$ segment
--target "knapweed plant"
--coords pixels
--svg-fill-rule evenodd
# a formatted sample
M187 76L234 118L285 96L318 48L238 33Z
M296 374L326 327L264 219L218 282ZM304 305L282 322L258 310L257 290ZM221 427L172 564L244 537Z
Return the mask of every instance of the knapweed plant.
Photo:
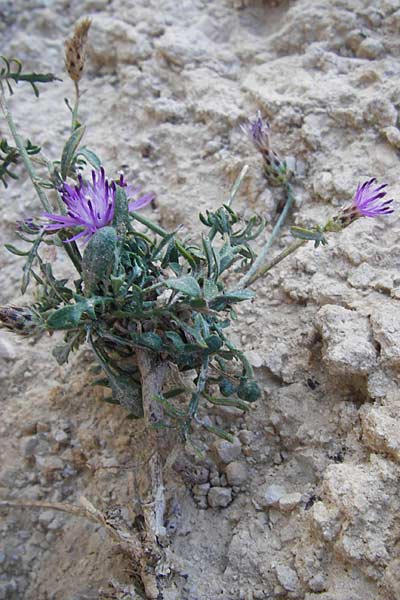
M84 64L86 43L90 22L83 19L66 45L66 69L76 88L74 104L66 103L71 113L71 132L59 160L49 160L32 141L24 141L18 132L9 108L7 96L20 84L29 83L38 97L40 84L58 81L54 75L25 72L19 60L2 58L4 66L0 71L0 105L11 135L0 142L0 178L5 186L16 177L14 164L23 161L42 206L42 211L17 224L17 233L23 244L18 247L6 244L7 250L21 257L23 295L31 284L35 289L35 299L30 305L1 307L0 318L3 326L21 335L37 337L44 333L62 332L63 341L55 344L53 353L60 365L84 344L89 344L112 390L112 401L125 407L133 417L144 418L147 426L152 425L156 453L151 458L148 495L158 499L145 519L154 543L163 536L163 504L159 492L166 445L163 440L177 430L184 439L189 437L195 423L229 440L229 433L215 427L205 417L209 405L229 405L244 410L261 395L251 366L243 353L230 339L229 330L237 303L247 301L255 295L248 287L301 245L313 240L316 247L327 244L326 234L339 231L360 217L371 217L392 213L392 200L385 200L385 185L377 186L374 178L357 187L353 202L323 226L312 229L291 227L295 242L269 263L266 256L292 205L295 174L271 148L269 126L259 115L242 127L261 155L266 184L284 189L287 200L269 239L257 257L253 241L264 233L264 217L255 215L246 219L233 208L233 202L248 168L244 167L225 202L215 210L200 214L201 229L196 240L182 240L176 231L167 231L139 212L155 198L154 192L143 193L139 186L120 176L107 175L97 154L82 144L85 128L79 118L80 85ZM66 252L75 271L75 277L61 279L56 276L43 248L56 246ZM165 386L167 370L174 375Z

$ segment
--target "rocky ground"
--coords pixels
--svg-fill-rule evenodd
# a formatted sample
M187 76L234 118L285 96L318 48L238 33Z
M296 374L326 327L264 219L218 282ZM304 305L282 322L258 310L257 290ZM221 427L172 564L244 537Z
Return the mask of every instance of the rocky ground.
M236 205L244 213L256 210L274 223L280 194L265 189L258 156L243 137L239 125L259 108L270 120L276 149L303 164L304 175L296 181L296 206L291 218L293 224L321 224L352 196L358 182L372 175L390 184L390 195L399 198L400 18L399 0L300 0L289 2L214 0L53 0L4 1L0 6L1 53L18 56L28 67L61 75L64 80L45 89L37 101L29 89L19 88L11 103L22 132L53 157L59 156L70 123L62 98L73 96L70 83L63 73L63 43L78 18L89 15L93 21L81 117L88 124L87 144L99 153L109 174L123 168L129 180L139 179L158 194L157 207L147 210L166 227L184 226L183 233L195 231L197 210L218 206L245 162L252 167ZM234 432L236 444L199 438L198 443L210 447L205 462L195 457L189 446L178 470L168 474L170 556L175 567L166 584L165 600L257 600L281 598L312 600L400 600L400 444L399 411L400 330L399 211L389 218L359 220L340 235L330 235L328 248L305 247L278 267L271 276L255 285L257 300L241 308L235 333L253 364L265 395L248 415L226 409L215 410L210 419ZM48 354L56 340L47 338L34 345L0 332L1 399L0 497L77 503L82 494L109 517L131 522L135 514L135 473L140 467L141 426L127 419L124 409L106 404L104 388L92 385L90 353L84 350L61 369ZM87 521L50 510L2 509L0 565L0 600L75 600L135 598L131 578L135 568L110 542L103 529ZM21 168L21 180L1 192L1 235L4 242L15 242L15 220L38 213L39 205ZM18 295L21 259L1 251L1 304L24 302ZM286 230L274 253L291 239Z

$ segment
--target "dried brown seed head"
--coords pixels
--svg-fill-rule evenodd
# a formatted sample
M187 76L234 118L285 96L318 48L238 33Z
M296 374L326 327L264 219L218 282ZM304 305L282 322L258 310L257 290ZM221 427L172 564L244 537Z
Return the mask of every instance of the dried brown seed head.
M65 63L67 71L71 79L75 82L79 82L82 76L86 53L86 45L89 29L91 25L91 20L87 18L84 18L75 26L74 33L72 37L65 42Z

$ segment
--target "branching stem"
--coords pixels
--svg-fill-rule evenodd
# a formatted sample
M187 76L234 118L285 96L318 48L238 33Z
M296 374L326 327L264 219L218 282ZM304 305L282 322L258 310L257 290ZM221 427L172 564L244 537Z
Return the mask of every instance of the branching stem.
M246 285L247 286L251 284L258 279L263 276L272 268L302 246L306 244L310 240L298 240L289 246L283 251L274 259L262 267L256 272L252 276L247 282Z
M18 133L6 99L2 88L0 85L0 106L3 113L20 155L23 161L33 185L43 207L47 212L51 212L52 209L49 201L45 193L38 183L38 179L30 158Z
M239 282L238 288L243 288L248 286L261 276L261 273L264 273L264 269L262 266L265 261L268 252L276 238L282 227L289 212L292 207L294 200L293 190L291 185L288 182L285 187L287 197L285 205L272 231L271 235L263 249L247 273L242 278Z

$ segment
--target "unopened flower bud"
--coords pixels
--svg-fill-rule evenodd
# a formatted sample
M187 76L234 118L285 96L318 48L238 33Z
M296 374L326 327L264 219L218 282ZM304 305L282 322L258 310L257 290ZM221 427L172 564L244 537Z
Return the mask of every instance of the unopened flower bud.
M270 124L262 118L259 110L255 119L249 121L241 127L246 134L261 154L264 160L264 172L269 184L273 186L281 186L286 184L293 175L292 171L289 169L285 160L281 159L277 153L271 149L269 136L270 132Z
M32 218L28 218L26 219L21 221L17 221L16 224L16 228L18 232L26 233L31 235L39 233L41 231L42 227L36 223L35 222Z
M0 307L0 327L8 329L17 334L29 336L39 332L40 326L40 319L30 307L19 307L11 305L9 306L4 306Z

